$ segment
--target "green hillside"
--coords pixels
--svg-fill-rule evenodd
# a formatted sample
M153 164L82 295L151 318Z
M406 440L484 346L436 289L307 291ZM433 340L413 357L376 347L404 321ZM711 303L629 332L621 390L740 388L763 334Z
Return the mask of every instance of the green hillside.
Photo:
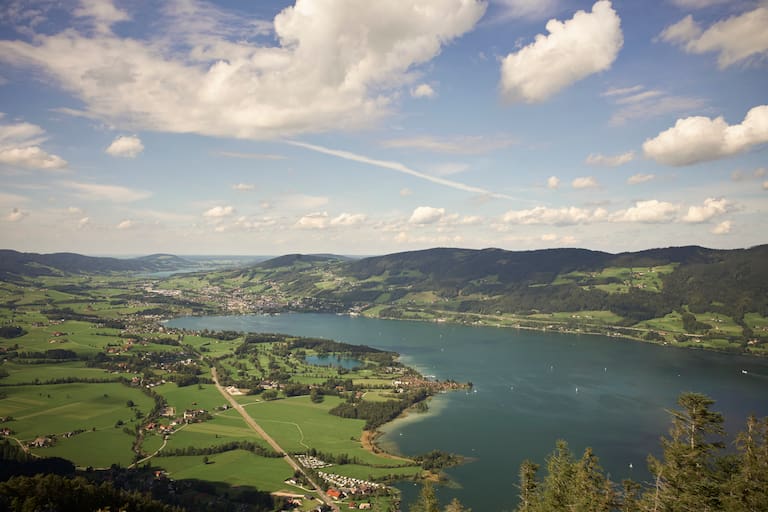
M768 317L768 244L747 249L715 250L695 246L667 248L616 254L579 249L555 249L517 252L498 249L479 250L439 248L346 261L331 257L284 256L246 268L198 276L204 281L225 288L235 287L246 295L274 298L276 306L291 304L292 309L359 312L370 316L540 327L542 323L563 330L587 330L605 332L606 325L616 328L611 333L657 341L697 344L736 350L759 346L768 334L761 319ZM166 287L183 286L184 277Z

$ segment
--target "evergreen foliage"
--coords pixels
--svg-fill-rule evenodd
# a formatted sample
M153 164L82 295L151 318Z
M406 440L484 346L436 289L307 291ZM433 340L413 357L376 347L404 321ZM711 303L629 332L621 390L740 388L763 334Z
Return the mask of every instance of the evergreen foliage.
M622 512L768 512L768 418L759 421L753 417L748 419L745 431L736 437L736 454L723 455L723 415L711 410L714 400L698 393L683 393L678 400L679 409L668 411L673 421L668 436L662 438L662 459L649 456L648 463L654 480L645 486L627 479L619 487L606 477L591 449L587 448L580 460L575 460L565 441L560 440L546 462L547 473L540 481L537 477L538 466L530 461L523 461L519 474L519 503L516 512L612 512L618 510Z

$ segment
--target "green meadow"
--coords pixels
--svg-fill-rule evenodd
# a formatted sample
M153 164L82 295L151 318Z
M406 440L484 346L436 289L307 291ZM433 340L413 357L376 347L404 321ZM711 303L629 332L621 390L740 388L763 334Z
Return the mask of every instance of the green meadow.
M307 395L280 400L255 403L245 406L245 409L254 420L288 452L304 452L311 447L323 452L338 454L343 453L372 465L393 465L393 460L373 454L363 449L360 440L365 422L361 420L347 419L328 414L329 410L341 402L338 397L326 396L323 402L318 404L312 402ZM237 414L234 410L230 414Z
M56 441L53 447L39 448L32 450L39 455L64 457L82 466L104 467L113 463L126 464L131 462L133 455L131 450L133 435L124 433L123 427L134 429L141 423L136 414L144 416L151 410L154 401L136 389L117 383L90 384L82 383L48 385L10 386L1 388L6 398L0 400L0 416L12 416L13 420L4 424L14 431L13 437L28 443L39 437L55 437ZM84 431L67 438L64 434L79 430ZM128 407L128 400L134 402L134 407Z
M273 492L282 490L290 492L302 492L298 489L283 482L293 476L293 469L281 458L267 458L258 456L243 450L235 450L226 452L207 456L208 464L204 462L203 456L181 456L154 458L151 462L152 466L165 469L173 479L198 479L216 482L221 482L239 486L251 486L260 490Z

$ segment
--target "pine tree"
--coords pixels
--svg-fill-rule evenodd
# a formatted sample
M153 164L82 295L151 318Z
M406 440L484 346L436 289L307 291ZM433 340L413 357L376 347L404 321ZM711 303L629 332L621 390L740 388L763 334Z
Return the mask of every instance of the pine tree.
M612 512L615 494L609 481L604 475L597 458L591 448L586 448L581 460L575 466L572 496L571 500L573 504L571 508L576 512Z
M715 439L723 433L723 416L708 409L715 402L705 395L694 393L683 393L678 400L679 410L669 411L673 418L673 424L668 438L662 438L663 461L649 456L649 467L655 478L654 487L647 492L645 497L646 509L655 512L704 512L721 510L720 499L720 476L715 469L715 453L724 446L721 442Z
M731 512L768 512L768 417L760 422L753 416L748 418L746 431L738 435L736 442L739 453L738 469L725 484L724 495L724 510Z
M572 455L565 440L557 440L555 450L547 460L547 474L542 485L542 492L541 509L553 512L566 511L570 512L570 504L575 470L575 466Z
M539 466L527 459L521 465L519 475L520 481L519 485L520 493L520 503L517 509L518 512L535 512L538 508L540 499L539 494L539 486L536 477Z
M640 512L639 497L641 485L629 479L622 480L622 489L620 511L623 512Z

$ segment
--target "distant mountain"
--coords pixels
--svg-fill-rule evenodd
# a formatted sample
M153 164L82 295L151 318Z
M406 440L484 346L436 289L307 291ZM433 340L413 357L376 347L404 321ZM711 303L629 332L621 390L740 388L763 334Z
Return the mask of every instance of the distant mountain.
M256 264L254 267L266 269L274 269L288 267L294 267L298 265L305 266L311 266L315 264L332 262L349 261L348 257L329 254L311 254L307 255L301 254L289 254L266 260Z
M7 278L13 276L30 276L59 275L63 273L98 273L128 271L145 272L152 272L173 270L194 267L195 263L177 256L166 254L156 254L135 258L125 259L106 257L94 257L71 253L58 253L48 254L26 253L10 250L0 250L0 278Z

